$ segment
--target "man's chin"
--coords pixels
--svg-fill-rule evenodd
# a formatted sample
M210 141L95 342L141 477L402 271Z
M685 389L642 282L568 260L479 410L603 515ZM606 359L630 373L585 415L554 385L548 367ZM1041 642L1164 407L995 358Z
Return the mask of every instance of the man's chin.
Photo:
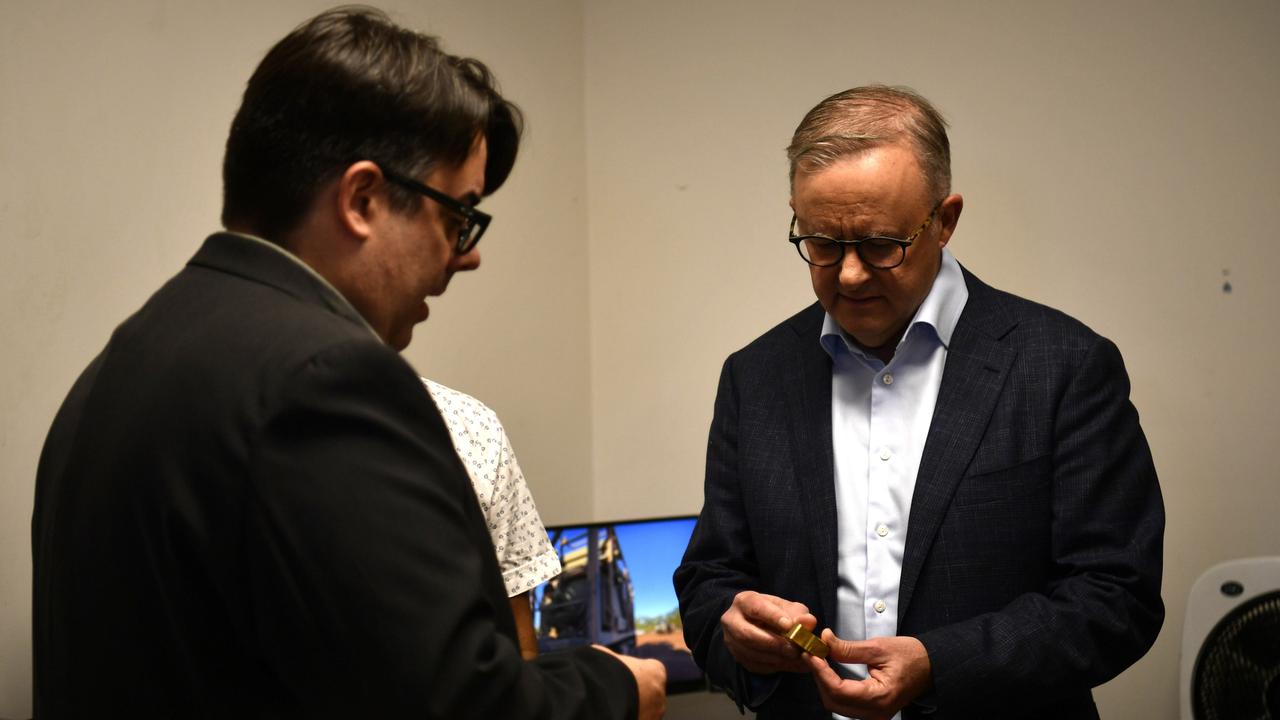
M405 350L411 342L413 335L414 323L409 323L400 328L395 329L386 340L387 345L391 347L398 352Z
M398 352L403 352L411 344L412 338L412 332L408 331L392 338L387 344L393 349Z
M425 300L423 300L412 317L400 327L393 329L387 341L388 345L398 351L403 351L411 343L414 327L428 318L429 314L429 308Z

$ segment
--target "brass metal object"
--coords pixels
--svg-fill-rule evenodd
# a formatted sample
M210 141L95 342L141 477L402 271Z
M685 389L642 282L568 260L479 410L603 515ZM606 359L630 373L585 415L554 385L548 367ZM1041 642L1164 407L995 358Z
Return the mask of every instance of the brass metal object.
M822 659L827 658L829 651L828 645L820 639L802 625L798 623L783 636L803 651Z

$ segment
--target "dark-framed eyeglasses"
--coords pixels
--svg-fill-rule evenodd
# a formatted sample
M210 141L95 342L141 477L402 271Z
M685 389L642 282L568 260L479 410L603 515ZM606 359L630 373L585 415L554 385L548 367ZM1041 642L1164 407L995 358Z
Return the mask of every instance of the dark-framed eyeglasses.
M905 258L907 249L930 225L942 203L939 201L932 209L922 225L907 237L902 239L876 235L850 240L838 239L820 234L795 235L796 218L793 213L789 233L789 242L794 245L800 255L808 264L819 267L830 267L841 264L848 246L852 246L863 263L870 267L878 269L891 269L901 265Z
M492 219L492 216L446 194L413 179L395 172L384 169L382 174L390 181L432 199L460 218L461 222L458 228L455 247L457 254L464 255L476 246Z

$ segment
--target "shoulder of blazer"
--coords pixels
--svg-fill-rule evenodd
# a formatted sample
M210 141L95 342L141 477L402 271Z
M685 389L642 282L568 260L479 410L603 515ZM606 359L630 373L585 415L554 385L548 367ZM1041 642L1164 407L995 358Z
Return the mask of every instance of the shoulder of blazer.
M778 324L733 354L736 357L763 357L775 355L780 352L787 352L799 344L810 343L814 349L820 349L819 338L825 312L817 301Z
M321 308L369 334L374 332L346 298L318 273L289 252L266 241L239 236L231 233L215 233L208 238L188 264L188 269L199 268L264 286L289 296L300 303Z
M1084 350L1098 340L1099 335L1082 322L1059 310L990 286L962 267L969 298L962 313L958 329L974 331L992 340L1009 342L1021 347L1044 346L1056 346L1066 350ZM961 339L967 333L959 333Z

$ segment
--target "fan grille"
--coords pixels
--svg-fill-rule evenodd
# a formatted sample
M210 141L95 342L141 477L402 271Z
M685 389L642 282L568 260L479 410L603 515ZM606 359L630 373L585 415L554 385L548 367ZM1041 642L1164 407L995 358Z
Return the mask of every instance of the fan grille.
M1216 625L1203 644L1196 661L1192 684L1193 715L1196 720L1280 720L1280 591L1274 591L1252 599L1234 609Z

